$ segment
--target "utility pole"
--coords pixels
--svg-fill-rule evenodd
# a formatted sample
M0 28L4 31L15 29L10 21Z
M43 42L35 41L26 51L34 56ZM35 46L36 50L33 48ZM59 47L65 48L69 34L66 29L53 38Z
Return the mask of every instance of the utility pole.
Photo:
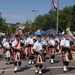
M57 13L57 18L56 29L58 35L58 29L59 23L58 25L59 19L59 0L57 0L57 6L58 4Z
M36 12L39 12L39 10L33 10L31 11L35 13L35 20L36 18ZM36 31L36 23L35 21L34 32Z
M0 10L0 16L1 18L2 13Z

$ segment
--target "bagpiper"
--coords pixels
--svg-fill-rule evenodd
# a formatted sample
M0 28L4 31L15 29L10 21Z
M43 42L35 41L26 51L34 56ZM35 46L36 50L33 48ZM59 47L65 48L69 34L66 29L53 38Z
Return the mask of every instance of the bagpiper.
M48 53L50 56L50 63L53 64L54 63L55 53L55 44L54 35L51 35L51 37L49 41L48 42L48 46L47 47Z
M11 56L11 52L10 54L11 50L9 42L9 37L7 35L6 40L3 44L3 48L5 52L5 54L6 64L10 64L10 61L9 63Z
M27 56L28 54L29 61L29 65L34 64L34 61L33 50L32 48L34 43L33 36L33 32L32 34L30 31L29 36L27 39L26 44L26 48L27 46L26 51L25 49Z
M37 37L37 41L35 42L33 47L34 55L35 66L36 68L35 73L38 74L39 73L41 75L42 73L43 62L42 57L42 48L41 35L38 35Z
M74 34L71 33L70 28L67 28L66 30L68 34L72 39L73 40L73 44L72 44L71 49L72 51L71 50L72 56L72 57L75 65L75 32L72 33Z
M20 54L21 50L21 46L20 43L21 45L19 35L16 35L15 37L15 41L13 41L12 46L12 48L14 56L14 64L15 68L14 71L16 74L16 72L21 70L21 55Z
M43 61L47 61L46 60L47 49L46 51L47 43L46 36L44 34L42 38L41 37L42 41L41 39L43 50L42 48L43 56Z
M63 39L62 37L60 44L61 48L62 52L61 50L63 62L64 68L63 66L63 71L66 72L68 71L69 60L73 59L71 57L71 51L69 39L68 35L65 33Z

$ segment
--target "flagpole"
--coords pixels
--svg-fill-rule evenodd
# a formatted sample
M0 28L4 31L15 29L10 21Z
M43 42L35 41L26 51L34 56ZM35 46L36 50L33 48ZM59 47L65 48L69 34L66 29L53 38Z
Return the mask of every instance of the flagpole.
M58 35L58 28L59 16L58 18L59 14L59 0L57 0L57 6L58 4L57 13L57 18L56 29Z

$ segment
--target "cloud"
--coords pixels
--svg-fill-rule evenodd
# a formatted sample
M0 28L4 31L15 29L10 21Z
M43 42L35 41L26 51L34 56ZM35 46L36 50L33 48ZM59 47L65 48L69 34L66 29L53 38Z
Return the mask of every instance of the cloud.
M2 16L8 18L19 19L23 19L27 17L26 15L22 14L13 14L2 11Z
M27 20L25 19L30 19L32 22L34 18L32 18L32 16L24 14L19 13L15 13L11 12L13 13L8 13L8 12L0 10L1 11L2 11L2 14L1 14L3 18L5 18L7 22L12 22L16 23L17 21L22 22L26 22Z

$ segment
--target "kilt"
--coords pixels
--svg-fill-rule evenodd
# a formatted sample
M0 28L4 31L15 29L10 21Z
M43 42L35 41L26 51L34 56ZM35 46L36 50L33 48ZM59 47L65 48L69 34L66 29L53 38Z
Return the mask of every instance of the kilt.
M16 53L12 48L11 53L11 57L14 61L15 59L15 57Z
M16 51L12 49L12 59L15 61L20 61L21 57L21 55L19 51Z
M12 59L15 61L20 61L21 59L21 55L19 51L16 51L12 50Z
M42 53L45 54L46 54L46 46L45 45L41 46L44 47L42 49Z
M60 48L59 43L56 47L56 50L59 50Z
M48 54L51 56L55 54L55 48L53 46L49 46L51 47L48 47Z
M69 53L68 52L68 48L64 48L63 46L62 51L62 57L63 61L68 61L69 63L69 57L68 59Z
M41 64L42 65L43 64L42 55L39 54L35 52L34 55L34 60L35 64Z
M6 49L3 49L3 53L5 56L6 50Z
M26 50L27 54L32 55L33 54L33 50L32 47L27 47L27 52Z
M27 47L25 48L24 49L23 53L26 54L27 54Z

